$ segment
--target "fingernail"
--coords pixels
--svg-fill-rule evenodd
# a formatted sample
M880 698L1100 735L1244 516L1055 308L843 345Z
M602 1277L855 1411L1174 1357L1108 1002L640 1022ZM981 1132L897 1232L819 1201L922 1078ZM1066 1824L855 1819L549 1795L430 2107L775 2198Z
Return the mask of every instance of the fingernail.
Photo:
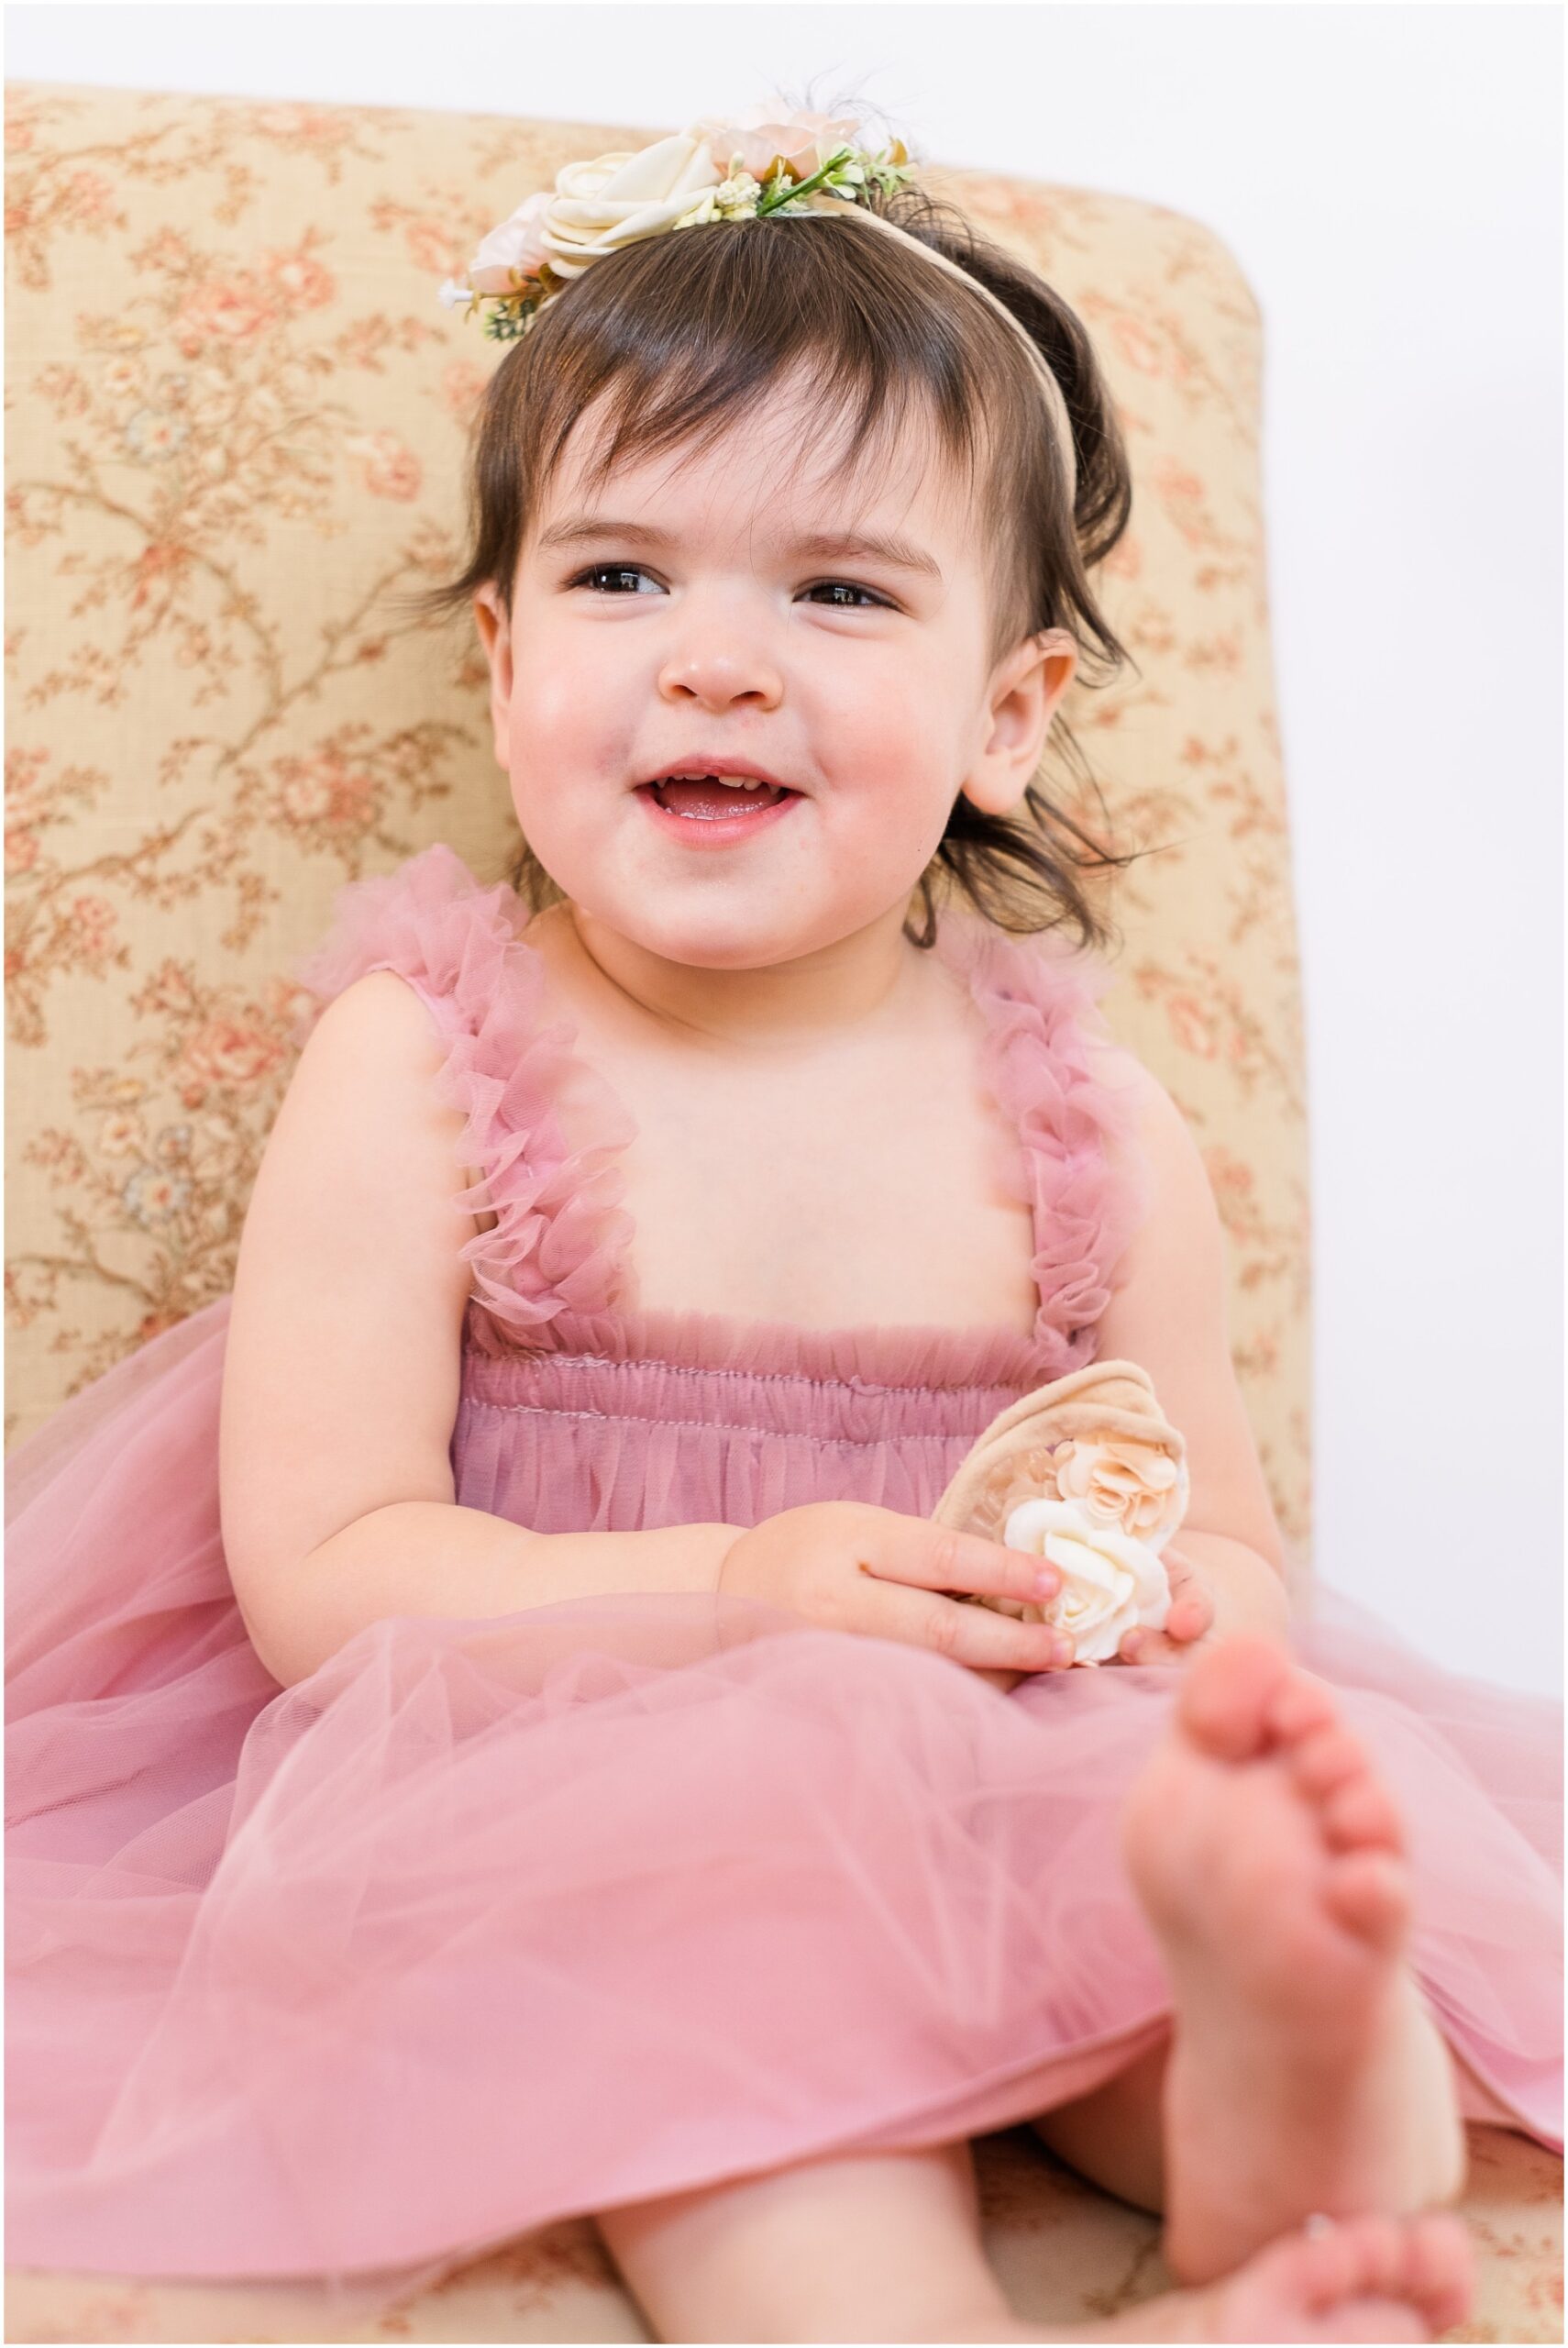
M1035 1572L1032 1585L1035 1595L1044 1598L1054 1595L1059 1587L1059 1575L1055 1568L1046 1567Z
M1054 1640L1052 1654L1054 1662L1064 1665L1071 1664L1073 1656L1073 1648L1071 1641L1065 1637L1059 1636Z

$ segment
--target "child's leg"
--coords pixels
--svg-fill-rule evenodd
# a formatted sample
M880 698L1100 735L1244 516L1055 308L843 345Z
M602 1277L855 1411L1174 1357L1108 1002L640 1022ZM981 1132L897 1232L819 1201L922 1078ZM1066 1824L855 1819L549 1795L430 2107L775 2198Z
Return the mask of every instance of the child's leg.
M1165 2207L1164 2094L1171 2041L1169 2035L1088 2095L1035 2117L1030 2123L1042 2141L1081 2175L1134 2206L1157 2214ZM1496 2125L1518 2125L1452 2046L1446 2049L1460 2113Z
M668 2342L1112 2342L1421 2341L1463 2320L1471 2304L1470 2257L1464 2231L1453 2218L1362 2219L1314 2237L1298 2234L1272 2244L1229 2279L1199 2290L1168 2293L1099 2323L1043 2327L1011 2314L982 2249L968 2145L932 2151L830 2158L600 2214L600 2230L657 2338Z
M819 2160L600 2214L601 2232L652 2325L666 2341L889 2341L1038 2336L1014 2322L982 2246L972 2156L967 2142L940 2148Z
M1040 2132L1074 2164L1131 2199L1167 2210L1166 2259L1186 2280L1208 2280L1312 2213L1408 2212L1454 2198L1463 2182L1464 2143L1450 2056L1403 1959L1410 1895L1397 1812L1361 1746L1339 1723L1331 1692L1269 1642L1235 1638L1196 1658L1187 1668L1173 1729L1130 1795L1124 1824L1129 1866L1168 1962L1176 2027L1166 2059L1157 2050L1106 2088L1040 2122Z
M1164 2121L1164 2090L1171 2041L1168 2037L1137 2057L1128 2066L1085 2097L1035 2117L1030 2124L1046 2144L1082 2176L1136 2207L1159 2214L1165 2201Z

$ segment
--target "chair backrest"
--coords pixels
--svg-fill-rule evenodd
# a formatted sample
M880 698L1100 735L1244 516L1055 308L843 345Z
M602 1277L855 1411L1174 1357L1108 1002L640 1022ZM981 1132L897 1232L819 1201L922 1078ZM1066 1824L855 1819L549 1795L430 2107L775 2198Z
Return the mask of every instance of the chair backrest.
M442 575L460 553L464 428L499 349L435 299L487 230L573 157L645 145L659 129L17 83L7 86L10 673L7 836L9 1445L129 1350L229 1287L248 1191L292 1063L290 965L325 929L336 888L445 837L488 880L511 869L518 836L489 736L486 669L472 628L432 629L390 615L386 598ZM1198 1137L1230 1241L1231 1346L1295 1570L1304 1572L1309 1529L1309 1235L1303 1033L1287 821L1271 671L1259 460L1261 316L1232 257L1206 227L1152 204L1021 179L943 170L932 182L1058 285L1094 336L1123 420L1136 477L1132 524L1099 582L1110 621L1142 669L1095 692L1075 683L1067 706L1124 847L1147 847L1110 903L1127 943L1103 1004L1110 1024L1166 1083Z

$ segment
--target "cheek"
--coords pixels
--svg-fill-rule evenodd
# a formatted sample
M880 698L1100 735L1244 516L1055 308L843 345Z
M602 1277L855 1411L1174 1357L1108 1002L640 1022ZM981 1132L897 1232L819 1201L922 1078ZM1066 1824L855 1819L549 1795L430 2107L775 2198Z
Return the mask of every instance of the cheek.
M592 739L614 697L613 672L602 663L589 663L580 647L567 641L547 658L545 647L536 647L535 656L514 671L510 706L510 735L514 754L523 760L538 760L558 748Z
M602 661L589 661L580 649L564 646L561 659L547 659L537 645L534 659L515 670L508 712L508 767L514 807L525 832L531 825L558 828L571 807L586 810L596 795L592 790L564 790L564 783L618 785L627 771L634 729L626 718L612 669Z

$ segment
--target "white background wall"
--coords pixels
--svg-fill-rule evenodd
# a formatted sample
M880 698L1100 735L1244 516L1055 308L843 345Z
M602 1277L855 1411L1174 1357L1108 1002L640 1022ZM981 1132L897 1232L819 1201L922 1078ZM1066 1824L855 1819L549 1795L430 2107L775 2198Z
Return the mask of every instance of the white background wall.
M860 94L931 158L1135 194L1191 214L1224 238L1262 304L1266 327L1264 442L1272 609L1305 957L1316 1229L1318 1566L1449 1665L1523 1688L1561 1688L1563 1445L1562 1383L1562 16L1555 6L72 6L8 7L6 78L525 114L668 127L819 78L818 96Z

